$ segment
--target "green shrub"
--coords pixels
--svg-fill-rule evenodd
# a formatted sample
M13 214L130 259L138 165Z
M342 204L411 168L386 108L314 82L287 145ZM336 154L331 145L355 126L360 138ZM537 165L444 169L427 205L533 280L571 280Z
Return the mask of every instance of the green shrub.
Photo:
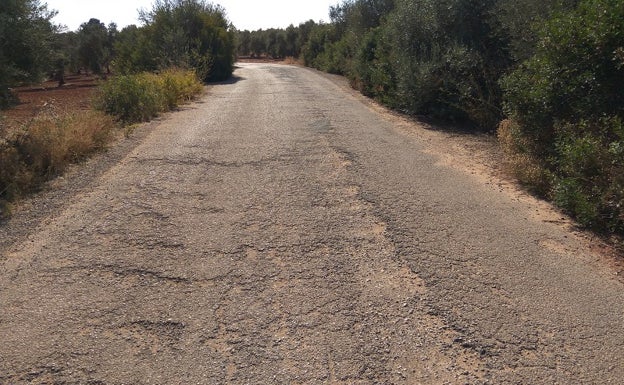
M319 24L312 29L307 41L302 50L302 54L304 65L322 70L328 68L328 64L330 53L326 52L340 39L338 38L335 26L328 24Z
M624 125L620 118L604 118L594 122L582 121L577 124L567 124L557 127L556 156L554 161L558 176L555 182L553 196L556 203L565 210L576 216L581 224L594 230L624 233L624 219L622 209L624 202Z
M584 119L597 119L607 116L624 116L624 56L618 54L624 51L624 3L617 0L586 0L581 2L577 10L556 16L543 27L536 54L501 82L505 93L505 108L508 115L521 124L528 135L543 143L542 150L546 156L555 148L555 122L578 122Z
M554 190L554 202L560 207L570 213L574 214L575 218L581 225L598 230L599 209L598 202L594 196L594 192L590 191L585 191L582 181L578 179L568 177L559 179Z
M95 107L100 110L115 117L124 124L147 121L156 116L165 109L166 101L164 97L164 91L158 80L156 75L144 73L137 75L121 75L108 80L101 85L98 94L95 99Z
M160 113L173 109L181 103L189 100L201 92L202 86L194 71L172 69L165 71L159 75L148 73L133 75L123 75L112 78L102 84L94 101L96 109L103 111L125 124L148 121Z
M390 105L411 114L428 115L446 120L467 121L483 129L493 130L502 118L501 91L497 80L508 67L511 60L504 37L494 31L497 21L493 16L494 2L480 2L468 0L396 0L394 10L385 17L379 29L363 39L359 55L356 76L365 92L374 94L379 100L379 94L386 93L383 97Z
M389 106L396 108L399 103L396 99L396 75L394 66L392 64L392 49L384 33L383 28L379 27L370 30L363 38L358 49L354 60L353 69L349 75L352 85L366 96L372 97Z
M624 92L624 3L618 0L582 0L575 10L557 15L547 22L541 32L541 38L534 56L500 82L505 92L505 108L515 125L515 149L510 156L517 157L523 154L535 160L551 175L548 190L555 203L577 218L582 225L596 230L624 235L624 220L621 208L624 202Z
M226 15L225 9L206 0L169 0L154 2L152 10L142 12L141 16L144 26L137 31L122 31L122 38L118 48L120 53L119 63L134 70L149 71L155 65L157 69L163 70L172 66L193 69L202 81L220 81L229 78L234 70L235 48L235 30ZM149 48L136 46L136 38L146 41Z

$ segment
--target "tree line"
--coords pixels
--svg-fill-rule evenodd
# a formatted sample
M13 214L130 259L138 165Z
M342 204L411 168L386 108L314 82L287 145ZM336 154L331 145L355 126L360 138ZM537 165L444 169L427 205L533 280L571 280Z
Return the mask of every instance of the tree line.
M355 87L367 95L378 99L394 108L411 114L426 115L450 120L472 123L474 127L489 130L494 129L504 117L502 89L500 79L533 54L538 45L539 29L552 14L574 9L579 0L346 0L330 8L330 23L309 21L289 28L238 32L238 54L244 56L299 57L305 65L329 72L347 76Z
M624 234L624 2L620 0L345 0L330 8L330 23L310 22L280 30L239 32L238 54L243 55L295 56L308 66L348 77L354 88L394 109L413 115L422 115L462 124L477 130L497 132L508 163L518 178L537 194L551 199L585 226L609 234Z
M226 79L232 74L235 57L235 32L223 8L203 0L156 0L151 10L140 13L141 26L132 25L119 30L114 23L107 25L94 18L84 22L76 31L65 31L51 20L57 14L40 0L12 0L0 2L0 107L6 107L16 102L16 96L11 92L11 88L22 84L35 83L54 76L62 86L65 73L88 72L104 76L112 71L123 74L160 71L173 67L194 69L202 80L209 81Z

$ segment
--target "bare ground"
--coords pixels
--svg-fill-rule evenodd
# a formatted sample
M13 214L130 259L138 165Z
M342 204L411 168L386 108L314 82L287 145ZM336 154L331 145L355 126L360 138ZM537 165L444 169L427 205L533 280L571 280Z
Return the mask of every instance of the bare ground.
M14 89L21 101L18 105L8 110L2 111L2 115L5 117L7 126L12 127L17 127L26 123L40 112L46 105L53 104L58 107L68 111L77 110L82 110L91 108L90 101L98 81L94 76L79 75L67 76L67 83L62 87L58 87L58 82L54 81L49 81L33 86L27 86Z

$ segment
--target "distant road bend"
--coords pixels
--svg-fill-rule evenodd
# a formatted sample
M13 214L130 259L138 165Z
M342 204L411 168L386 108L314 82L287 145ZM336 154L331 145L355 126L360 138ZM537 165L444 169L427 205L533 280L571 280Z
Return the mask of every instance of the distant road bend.
M548 384L622 384L624 380L624 285L607 265L560 225L536 217L534 205L451 164L424 135L404 127L328 77L304 68L266 64L240 64L233 82L212 86L203 100L153 123L133 147L79 188L65 186L56 210L20 226L18 217L0 229L0 384ZM95 167L113 154L104 154L83 167Z

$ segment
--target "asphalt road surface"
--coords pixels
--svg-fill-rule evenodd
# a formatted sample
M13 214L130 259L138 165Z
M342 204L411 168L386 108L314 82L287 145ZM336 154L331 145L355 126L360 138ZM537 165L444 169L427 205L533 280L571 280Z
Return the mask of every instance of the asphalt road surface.
M561 225L535 215L535 206L452 164L424 136L407 129L327 77L301 67L242 63L234 81L213 86L202 100L143 128L146 133L113 162L115 149L84 166L98 172L58 181L59 189L18 212L12 222L0 226L0 384L622 384L624 380L624 285L611 268Z

